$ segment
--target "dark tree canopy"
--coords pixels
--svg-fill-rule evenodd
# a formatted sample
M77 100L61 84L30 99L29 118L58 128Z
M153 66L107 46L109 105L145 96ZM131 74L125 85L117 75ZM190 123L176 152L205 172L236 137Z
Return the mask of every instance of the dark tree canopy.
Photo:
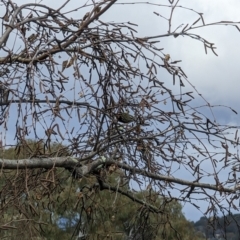
M178 39L183 37L198 41L200 47L204 46L206 52L216 55L215 45L196 33L196 29L220 25L239 26L237 22L224 21L211 23L204 22L204 15L186 6L182 6L180 1L123 1L109 0L75 1L68 0L54 8L47 3L29 3L21 5L19 1L2 0L1 4L0 70L1 142L1 166L0 215L6 219L2 218L0 226L5 232L22 227L16 222L29 220L28 228L34 233L31 237L44 233L44 221L50 221L41 218L41 211L50 212L52 217L60 214L54 204L69 201L68 207L74 206L76 222L72 235L82 233L85 237L94 232L93 219L98 216L94 200L102 191L109 194L101 195L110 201L102 200L102 204L115 206L116 199L123 198L128 199L128 204L138 204L133 214L142 214L137 225L144 228L129 228L125 233L125 239L146 239L158 239L160 232L144 232L150 223L161 224L163 238L167 227L174 229L173 239L182 239L178 228L170 222L175 219L166 217L164 221L151 220L158 216L170 215L168 208L173 201L183 204L189 203L213 221L220 214L228 214L238 209L239 136L237 126L221 125L215 117L211 106L188 80L187 71L179 66L180 60L171 59L171 52L165 52L160 40L166 37ZM138 22L130 22L127 15L122 23L113 20L117 9L134 9L140 5L146 5L146 14L154 14L161 24L168 28L166 32L157 32L153 30L151 36L141 36L137 31L141 27ZM173 24L174 13L180 8L196 14L196 20L186 25ZM66 191L78 193L78 198L69 200ZM162 14L167 7L170 14L166 19ZM208 209L201 208L201 202L208 202ZM147 6L154 6L155 12L147 12ZM228 178L221 178L223 170L228 172ZM171 76L172 82L166 81L163 76ZM199 105L199 98L205 103ZM135 191L145 193L139 195ZM11 148L11 154L6 150Z

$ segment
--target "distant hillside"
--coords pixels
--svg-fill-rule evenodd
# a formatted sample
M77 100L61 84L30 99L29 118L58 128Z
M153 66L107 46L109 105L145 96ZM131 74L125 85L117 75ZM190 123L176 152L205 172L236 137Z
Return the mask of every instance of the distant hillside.
M239 240L240 238L240 233L239 235L240 229L240 214L233 214L231 215L227 215L222 217L212 218L201 217L200 220L194 223L194 226L197 231L202 233L205 237L206 239L211 240L226 240L224 239L231 240Z

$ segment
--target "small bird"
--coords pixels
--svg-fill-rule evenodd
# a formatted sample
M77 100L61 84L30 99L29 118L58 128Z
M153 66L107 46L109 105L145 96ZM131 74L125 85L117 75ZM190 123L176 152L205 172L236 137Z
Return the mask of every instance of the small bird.
M135 121L135 118L133 116L126 112L122 112L124 113L118 113L117 116L117 120L120 122L125 123L129 123Z
M32 43L37 39L38 35L39 34L33 34L35 33L31 34L28 38L29 43Z

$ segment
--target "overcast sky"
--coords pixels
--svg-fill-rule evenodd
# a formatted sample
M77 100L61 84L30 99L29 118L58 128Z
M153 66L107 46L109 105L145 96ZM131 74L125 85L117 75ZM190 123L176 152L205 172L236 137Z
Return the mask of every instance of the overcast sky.
M239 65L240 47L240 33L235 27L227 26L212 26L202 29L198 29L193 32L200 35L210 42L215 43L217 56L210 51L206 54L202 43L186 37L180 37L176 38L172 37L162 38L159 46L164 48L164 54L170 54L172 61L177 60L182 60L181 66L187 75L189 80L198 90L210 104L230 106L240 113L240 108L239 103L240 97L239 93L240 89L240 69ZM113 19L113 21L129 21L139 23L139 36L143 37L147 36L165 34L169 24L163 19L153 14L154 11L169 19L169 8L146 5L116 5L102 18L108 20ZM240 22L240 2L237 0L224 1L226 0L196 0L192 1L186 0L182 0L179 5L194 9L198 12L202 13L206 24L225 20L230 21ZM215 107L213 111L218 122L225 124L240 125L240 117L226 108ZM193 23L199 16L185 9L180 8L175 11L173 18L173 30L181 24ZM183 210L187 218L195 221L199 219L202 215L196 208L192 207L187 203ZM206 209L209 203L200 201L197 204L201 206L203 213ZM167 4L169 1L149 1L147 2ZM222 179L226 179L228 172L221 172ZM169 75L165 75L165 81L171 81ZM183 177L179 171L175 177ZM205 165L206 169L212 166L206 164ZM120 3L129 1L117 1ZM201 101L201 99L196 99L196 101Z
M222 104L233 108L240 113L240 107L239 103L240 97L240 69L239 65L240 47L240 33L236 28L229 26L215 26L202 29L198 29L194 31L216 45L218 57L209 51L206 56L202 43L186 37L182 37L174 38L175 37L162 38L159 45L164 48L164 54L170 54L172 61L177 60L183 60L180 64L182 68L187 75L188 79L211 104ZM138 35L143 37L147 36L165 34L167 29L168 24L164 19L153 14L153 10L169 19L169 8L141 4L129 5L119 5L114 6L105 15L101 17L103 20L114 21L129 21L138 23L139 27ZM215 22L223 20L236 21L240 21L240 0L191 0L180 0L180 5L185 7L192 8L198 12L204 13L203 17L206 23ZM178 8L173 15L173 29L177 27L181 24L192 23L199 17L186 9ZM240 125L240 117L232 112L221 108L215 108L215 114L216 118L225 123L236 125ZM198 220L201 215L198 211L187 206L183 208L187 218L193 220ZM38 2L56 7L60 6L64 1L63 0L53 1L43 0ZM147 2L156 3L169 4L167 0L150 0ZM76 4L76 0L72 0L68 5L68 9L74 8ZM34 1L19 0L17 1L18 5ZM131 0L121 1L117 3L131 2ZM138 2L144 2L139 0Z

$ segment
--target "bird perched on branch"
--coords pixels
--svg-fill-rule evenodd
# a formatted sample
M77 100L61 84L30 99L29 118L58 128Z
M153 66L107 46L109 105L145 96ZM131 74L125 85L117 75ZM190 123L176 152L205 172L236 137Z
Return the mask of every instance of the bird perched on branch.
M129 123L135 121L135 118L133 116L126 112L122 112L124 113L118 113L117 116L117 120L120 122L125 123Z

